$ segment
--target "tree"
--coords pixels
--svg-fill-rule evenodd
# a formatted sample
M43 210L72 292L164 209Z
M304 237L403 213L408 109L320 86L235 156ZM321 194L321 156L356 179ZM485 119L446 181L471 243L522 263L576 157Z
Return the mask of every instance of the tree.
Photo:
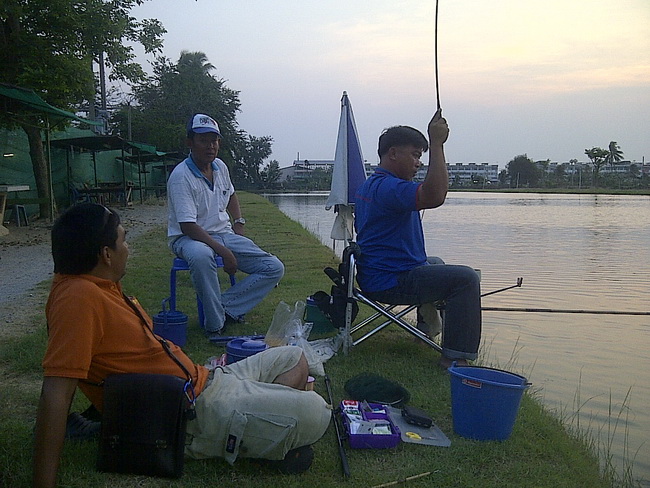
M219 155L233 171L236 163L245 152L246 145L245 132L239 130L236 115L240 109L239 92L227 87L224 80L212 74L215 69L204 53L182 51L177 64L164 57L157 57L153 65L153 75L134 87L134 94L135 107L126 103L114 117L117 127L117 132L123 136L127 134L128 121L130 116L133 139L153 144L162 151L185 151L186 122L194 113L205 113L215 118L223 135Z
M562 164L558 164L555 169L554 174L555 182L557 187L561 187L564 186L566 175L566 164L564 163Z
M247 135L244 140L244 144L239 146L238 157L238 165L234 180L237 181L247 183L257 188L262 188L263 184L263 178L260 170L264 160L273 153L271 148L273 139L269 136L258 137Z
M273 187L275 183L279 180L281 174L278 161L276 160L271 160L266 168L265 168L260 172L263 188L267 189Z
M609 164L613 166L615 164L623 160L623 153L618 145L616 141L610 141L608 148L609 149L608 156L608 160Z
M517 156L507 164L507 171L510 181L510 186L517 188L524 186L531 187L536 187L540 176L540 172L531 159L525 154Z
M508 173L507 169L505 169L500 171L498 177L500 186L506 186L507 183L508 185Z
M608 160L609 152L599 147L594 147L591 149L585 149L585 153L589 158L592 162L593 166L593 182L595 187L598 187L600 170L605 165Z
M144 71L134 60L133 48L129 43L140 43L148 54L161 48L164 29L159 21L151 19L138 21L128 13L134 6L142 4L144 0L4 0L0 9L0 81L33 90L47 102L57 107L70 110L85 102L93 106L95 102L95 81L92 64L102 61L111 70L110 79L134 82L144 78ZM38 196L49 201L51 197L48 172L41 132L47 123L42 116L31 114L19 114L18 118L2 112L0 122L6 128L20 127L27 133ZM52 218L50 205L41 203L40 214L47 218Z

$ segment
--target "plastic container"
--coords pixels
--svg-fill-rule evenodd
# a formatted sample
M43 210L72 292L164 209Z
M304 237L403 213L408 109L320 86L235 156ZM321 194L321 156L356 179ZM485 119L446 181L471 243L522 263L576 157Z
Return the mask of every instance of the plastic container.
M343 400L341 403L341 415L344 427L348 435L349 444L351 448L391 448L396 446L400 442L401 434L399 428L394 424L389 415L386 405L371 403L367 404L374 410L370 412L362 410L360 402L353 400ZM364 433L352 433L352 425L355 420L359 420L367 422L377 422L381 424L388 424L391 433L382 434ZM359 416L353 416L345 413L351 411L359 411Z
M305 322L309 322L314 323L310 333L317 335L329 333L335 330L335 328L331 322L318 307L312 297L306 299L305 314Z
M450 374L453 427L455 432L462 437L478 440L505 440L510 436L516 419L524 390L530 386L525 377L505 371L491 368L467 366L459 367L453 365L448 370Z
M169 303L169 298L162 301L162 311L157 314L153 317L154 333L172 342L178 346L183 347L187 340L187 331L188 319L187 315L177 310L166 310L166 303Z
M258 340L253 340L245 338L237 338L228 342L226 346L226 364L231 364L265 350L269 347L264 341Z

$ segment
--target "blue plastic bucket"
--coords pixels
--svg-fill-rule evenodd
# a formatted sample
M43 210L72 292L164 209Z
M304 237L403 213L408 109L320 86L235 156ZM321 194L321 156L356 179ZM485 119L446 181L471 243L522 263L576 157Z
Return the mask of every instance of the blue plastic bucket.
M237 338L228 342L226 346L226 364L231 364L265 350L269 347L263 340L254 340L243 338Z
M154 333L172 342L180 347L185 345L187 338L187 330L188 318L186 314L176 310L166 310L165 304L170 299L165 299L162 303L162 311L153 317Z
M510 436L516 419L524 390L530 386L525 377L505 371L491 368L467 366L459 367L453 366L447 370L450 374L453 426L456 433L463 437L479 440L505 440Z

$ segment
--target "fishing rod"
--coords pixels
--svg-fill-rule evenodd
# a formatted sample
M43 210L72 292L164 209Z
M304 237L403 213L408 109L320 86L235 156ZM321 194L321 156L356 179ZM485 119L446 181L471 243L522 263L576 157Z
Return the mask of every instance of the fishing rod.
M436 92L437 110L440 111L441 109L440 96L439 81L438 58L438 22L439 2L440 1L436 0L435 11L435 18L434 41L434 58L435 80Z
M522 312L535 313L551 313L574 314L587 314L612 315L650 316L650 312L623 311L607 310L564 309L544 308L534 308L528 307L524 308L512 307L482 307L482 311ZM521 287L523 283L523 278L519 277L515 285L510 286L482 294L481 298L518 287Z
M521 287L523 283L523 277L519 277L515 285L510 286L496 290L482 294L481 298L494 294L498 293L518 287Z
M346 453L343 444L338 421L336 417L336 409L334 405L329 376L326 374L324 378L326 387L328 394L330 404L332 407L332 420L334 424L338 443L339 453L341 458L341 462L344 475L349 478L350 476L350 471Z
M650 316L650 312L621 311L611 310L595 310L573 309L534 308L501 307L482 307L482 311L493 311L516 312L552 313L573 314L588 314L611 315L621 315L644 316Z
M439 112L442 117L440 95L439 79L438 56L438 24L439 4L439 0L436 0L435 7L434 37L434 72L436 92L437 113ZM425 210L423 208L420 212L420 220L422 222Z

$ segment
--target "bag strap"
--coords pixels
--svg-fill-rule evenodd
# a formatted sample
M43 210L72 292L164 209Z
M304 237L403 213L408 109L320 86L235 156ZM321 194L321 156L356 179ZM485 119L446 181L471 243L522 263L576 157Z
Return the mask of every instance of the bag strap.
M196 401L196 397L193 386L193 380L191 374L185 366L172 351L167 340L166 339L155 334L143 314L133 300L122 292L123 297L127 303L133 310L140 319L145 330L149 332L161 345L170 358L178 365L187 377L187 380L184 392L193 409Z

